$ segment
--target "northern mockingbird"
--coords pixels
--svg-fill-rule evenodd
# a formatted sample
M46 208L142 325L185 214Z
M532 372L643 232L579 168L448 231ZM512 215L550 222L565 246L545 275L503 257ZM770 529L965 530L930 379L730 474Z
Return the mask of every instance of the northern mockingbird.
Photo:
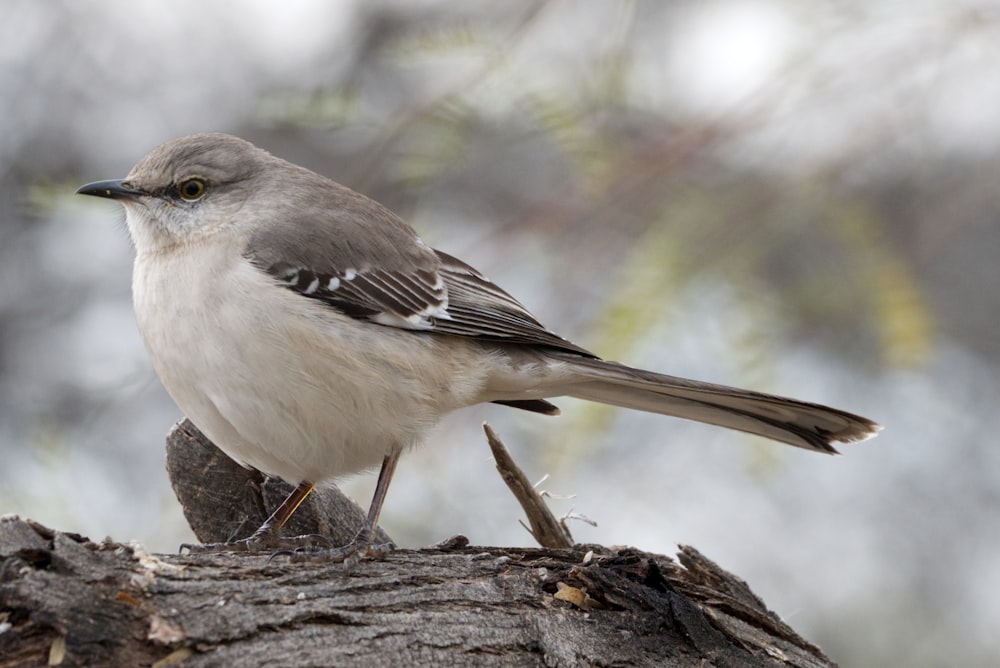
M278 158L244 140L221 134L196 134L165 143L140 160L125 179L87 183L78 193L114 199L125 207L127 226L136 250L132 293L138 326L159 378L176 403L212 441L236 461L299 486L251 538L205 549L255 549L284 545L279 529L316 484L382 464L368 519L353 543L328 554L334 560L367 554L391 477L402 451L419 443L443 414L486 401L551 415L559 411L547 398L569 396L728 427L817 452L834 453L833 443L864 440L881 429L874 421L839 410L786 398L663 375L607 361L548 330L516 300L467 263L425 245L409 225L380 204L329 179Z

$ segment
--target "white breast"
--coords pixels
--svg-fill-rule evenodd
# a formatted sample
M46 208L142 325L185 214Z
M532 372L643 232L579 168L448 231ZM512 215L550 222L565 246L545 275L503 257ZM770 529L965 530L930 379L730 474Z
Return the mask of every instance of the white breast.
M445 355L440 340L428 335L357 321L278 285L242 257L212 239L200 239L198 245L154 256L138 255L134 268L133 295L139 328L160 379L179 407L206 435L233 459L294 484L304 480L318 482L378 465L387 452L419 443L427 430L446 412L478 402L490 363L471 344L449 337Z

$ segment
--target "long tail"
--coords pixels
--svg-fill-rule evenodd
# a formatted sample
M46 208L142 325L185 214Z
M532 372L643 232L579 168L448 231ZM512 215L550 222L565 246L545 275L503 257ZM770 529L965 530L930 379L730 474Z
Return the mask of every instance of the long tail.
M832 443L861 441L873 436L883 428L872 420L830 407L757 392L685 379L633 368L618 363L585 358L570 354L553 353L553 357L570 364L577 378L560 388L561 394L612 405L683 418L758 435L798 447L826 453L837 453Z

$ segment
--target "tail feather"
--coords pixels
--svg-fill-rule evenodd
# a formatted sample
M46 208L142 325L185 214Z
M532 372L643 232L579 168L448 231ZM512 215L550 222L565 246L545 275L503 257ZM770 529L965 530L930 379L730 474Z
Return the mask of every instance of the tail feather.
M561 387L561 394L612 405L683 418L758 435L798 447L821 452L836 453L833 443L861 441L874 436L882 427L866 418L822 405L746 390L685 379L632 368L621 364L556 353L558 358L571 364L576 376L575 380Z

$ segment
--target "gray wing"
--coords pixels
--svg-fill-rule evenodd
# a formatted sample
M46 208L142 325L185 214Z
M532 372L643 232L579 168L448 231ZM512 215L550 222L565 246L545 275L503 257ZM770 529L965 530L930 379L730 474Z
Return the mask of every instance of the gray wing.
M519 302L471 266L441 251L434 251L441 262L439 273L447 289L448 301L447 312L448 318L436 318L434 331L442 333L483 338L496 341L546 346L595 358L593 354L548 330Z
M323 223L271 227L255 234L244 254L259 269L273 277L279 284L309 299L314 299L352 318L413 331L470 337L487 341L544 346L595 358L593 354L546 329L516 300L468 264L425 245L405 222L368 199L368 207L346 211L342 200Z
M266 266L257 265L284 286L305 297L317 300L350 317L405 329L420 330L433 330L438 319L447 316L448 295L446 287L437 272L423 269L407 273L371 267L358 269L350 266L338 267L327 265L323 270L288 262L280 261Z

